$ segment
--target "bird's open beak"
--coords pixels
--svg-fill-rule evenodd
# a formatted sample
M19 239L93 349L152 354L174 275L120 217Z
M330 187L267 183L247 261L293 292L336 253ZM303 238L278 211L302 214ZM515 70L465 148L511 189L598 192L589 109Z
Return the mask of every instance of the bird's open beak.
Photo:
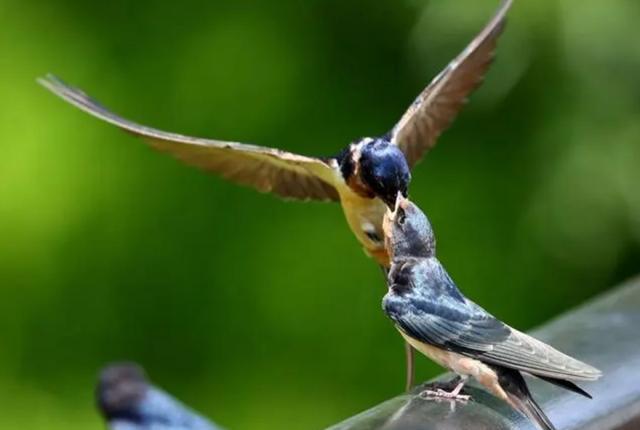
M405 209L408 207L409 203L409 199L403 196L402 193L398 193L396 199L394 210L394 213L397 213L399 207L400 208Z
M399 192L396 197L395 201L393 205L389 205L386 213L383 219L383 231L385 235L385 242L387 242L391 237L393 233L393 227L395 223L396 218L399 212L399 208L406 208L408 203L408 199L406 198Z
M409 199L403 196L401 192L399 192L396 197L395 204L394 202L393 208L389 207L390 213L389 219L394 220L399 208L406 209L408 205Z

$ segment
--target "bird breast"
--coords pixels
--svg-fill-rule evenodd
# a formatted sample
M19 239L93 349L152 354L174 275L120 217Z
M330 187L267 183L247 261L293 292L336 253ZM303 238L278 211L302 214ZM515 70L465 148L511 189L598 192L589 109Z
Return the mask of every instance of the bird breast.
M340 192L342 207L347 221L351 229L368 254L384 267L389 267L390 262L388 254L384 246L384 234L382 228L382 223L384 215L386 211L386 207L380 199L363 197L355 193L348 187L341 187L343 188Z
M411 337L399 330L404 339L415 349L422 353L441 366L454 372L463 377L471 376L497 396L505 400L508 398L498 383L498 377L495 371L481 361L419 341Z

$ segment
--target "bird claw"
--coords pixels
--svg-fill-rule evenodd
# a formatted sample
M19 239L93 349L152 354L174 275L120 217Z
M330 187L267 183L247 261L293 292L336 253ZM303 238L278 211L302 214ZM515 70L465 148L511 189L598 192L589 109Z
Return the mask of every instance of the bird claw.
M462 391L465 384L465 380L457 378L449 382L449 384L457 382L457 384L453 390L447 391L441 388L436 388L435 390L429 389L425 390L420 393L420 397L426 399L439 401L440 400L446 400L452 402L452 408L454 408L456 402L466 403L470 399L469 395L460 394Z
M424 399L429 400L446 400L460 402L465 403L470 400L471 396L457 393L453 392L449 392L439 388L435 390L425 390L420 393L419 396Z

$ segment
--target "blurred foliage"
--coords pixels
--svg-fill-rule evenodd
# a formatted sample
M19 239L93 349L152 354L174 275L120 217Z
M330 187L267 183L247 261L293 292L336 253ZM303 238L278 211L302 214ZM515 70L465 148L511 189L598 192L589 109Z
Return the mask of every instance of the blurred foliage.
M280 147L308 154L332 154L356 137L385 133L430 79L475 35L493 13L498 1L319 0L266 2L123 0L109 2L0 0L0 126L3 154L0 160L0 393L3 406L0 428L63 430L103 428L93 408L92 388L97 370L112 359L136 359L148 369L154 381L230 429L319 429L400 392L404 373L402 342L379 308L385 285L377 267L362 254L337 205L286 203L206 175L152 151L135 139L70 107L35 84L35 77L50 71L79 86L124 115L167 130ZM439 236L439 256L466 294L522 330L538 324L637 272L640 253L640 84L639 3L635 0L516 1L496 61L483 87L413 175L412 197L428 212ZM418 374L422 380L441 370L420 357Z

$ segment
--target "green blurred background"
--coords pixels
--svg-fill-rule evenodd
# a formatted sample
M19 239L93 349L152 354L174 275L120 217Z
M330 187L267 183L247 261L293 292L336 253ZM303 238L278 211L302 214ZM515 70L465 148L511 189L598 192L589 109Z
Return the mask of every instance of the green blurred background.
M0 428L41 429L103 429L92 403L96 371L108 361L126 359L140 361L157 383L226 427L234 429L321 429L402 391L404 370L402 342L379 307L385 289L379 269L363 254L335 204L285 202L211 177L146 148L141 142L64 104L35 83L35 78L49 71L80 87L124 115L167 130L280 147L307 154L330 155L357 137L385 133L428 81L478 32L496 8L497 1L320 0L264 2L125 0L108 2L0 0L0 244ZM535 326L638 272L640 256L640 43L640 4L635 0L516 1L494 65L484 86L414 174L411 195L429 214L439 237L439 256L466 294L522 330ZM422 380L441 370L420 357L418 373Z

